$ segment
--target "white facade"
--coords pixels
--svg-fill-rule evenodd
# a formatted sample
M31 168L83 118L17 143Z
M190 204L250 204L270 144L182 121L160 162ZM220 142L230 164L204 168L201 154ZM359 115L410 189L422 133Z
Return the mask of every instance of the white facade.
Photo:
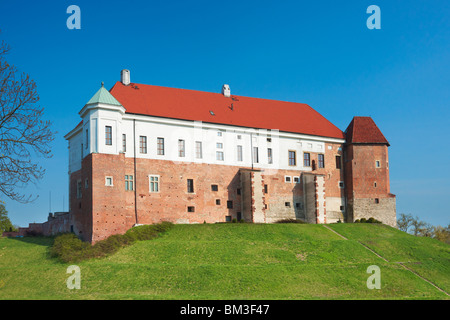
M166 160L178 162L189 162L226 165L267 169L280 169L310 171L311 167L303 167L303 152L325 153L325 143L344 143L342 139L311 136L293 133L280 132L276 130L249 128L192 121L127 114L120 108L113 108L99 104L80 112L83 116L83 124L70 132L66 137L69 141L69 173L79 170L81 166L81 159L91 153L119 154L124 151L126 157ZM296 165L289 165L289 151L296 151ZM164 154L158 154L158 138L164 138ZM146 137L146 153L141 152L140 143L140 136ZM111 145L107 143L106 130L107 126L111 128ZM180 156L179 149L179 140L184 140L184 156ZM201 159L196 151L196 142L201 142ZM238 154L238 146L242 147L242 160ZM125 134L126 150L122 147ZM268 149L271 149L272 158L270 162Z

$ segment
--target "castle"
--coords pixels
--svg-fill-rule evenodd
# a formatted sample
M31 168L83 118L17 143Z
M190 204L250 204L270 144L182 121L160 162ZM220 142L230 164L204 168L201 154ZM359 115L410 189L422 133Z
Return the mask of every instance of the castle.
M121 79L109 91L102 86L80 111L81 122L65 136L69 146L69 212L50 216L48 221L38 226L45 235L60 232L73 232L84 240L94 243L116 233L122 233L136 225L170 221L176 223L211 223L241 220L258 223L270 223L285 219L300 219L310 223L352 222L357 219L373 217L391 226L396 226L395 195L390 193L389 180L388 142L370 117L354 117L344 133L312 108L305 104L232 95L229 85L223 85L221 94L132 83L129 70L122 70Z

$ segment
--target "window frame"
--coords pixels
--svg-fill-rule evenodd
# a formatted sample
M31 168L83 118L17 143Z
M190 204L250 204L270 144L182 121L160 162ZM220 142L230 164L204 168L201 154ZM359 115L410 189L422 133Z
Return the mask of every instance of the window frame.
M157 155L165 155L165 141L163 137L157 137Z
M311 153L309 152L304 152L303 155L303 166L306 167L311 167Z
M149 180L149 193L159 193L160 191L160 175L158 175L150 174L149 176L148 174ZM152 187L153 185L153 189L152 191ZM152 179L153 177L153 181ZM155 187L156 185L156 189Z
M296 151L294 150L288 150L288 165L290 166L294 166L298 165L296 163ZM291 154L293 154L293 158L292 159ZM292 161L293 159L293 163Z
M148 149L147 148L147 136L139 136L139 148L140 154L147 154Z
M105 126L105 145L112 146L112 126ZM109 128L109 132L108 130Z

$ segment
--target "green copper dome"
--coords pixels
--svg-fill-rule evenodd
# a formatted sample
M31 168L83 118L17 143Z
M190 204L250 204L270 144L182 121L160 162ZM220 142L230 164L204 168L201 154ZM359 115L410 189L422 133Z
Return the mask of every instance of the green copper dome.
M103 82L102 81L102 86L88 102L86 105L95 104L99 103L113 105L122 106L111 94L109 91L104 88Z

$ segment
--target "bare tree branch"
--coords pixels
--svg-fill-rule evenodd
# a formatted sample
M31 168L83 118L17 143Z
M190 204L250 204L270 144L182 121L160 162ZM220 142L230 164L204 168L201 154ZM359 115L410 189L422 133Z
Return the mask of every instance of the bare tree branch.
M43 177L45 170L32 159L33 155L51 158L50 144L54 139L54 133L50 130L51 122L42 120L44 109L38 106L39 96L37 92L35 82L25 73L19 74L16 68L7 62L5 57L11 48L2 40L0 46L0 192L11 199L24 203L32 201L32 196L23 194L16 190L27 186L30 182L35 183Z

